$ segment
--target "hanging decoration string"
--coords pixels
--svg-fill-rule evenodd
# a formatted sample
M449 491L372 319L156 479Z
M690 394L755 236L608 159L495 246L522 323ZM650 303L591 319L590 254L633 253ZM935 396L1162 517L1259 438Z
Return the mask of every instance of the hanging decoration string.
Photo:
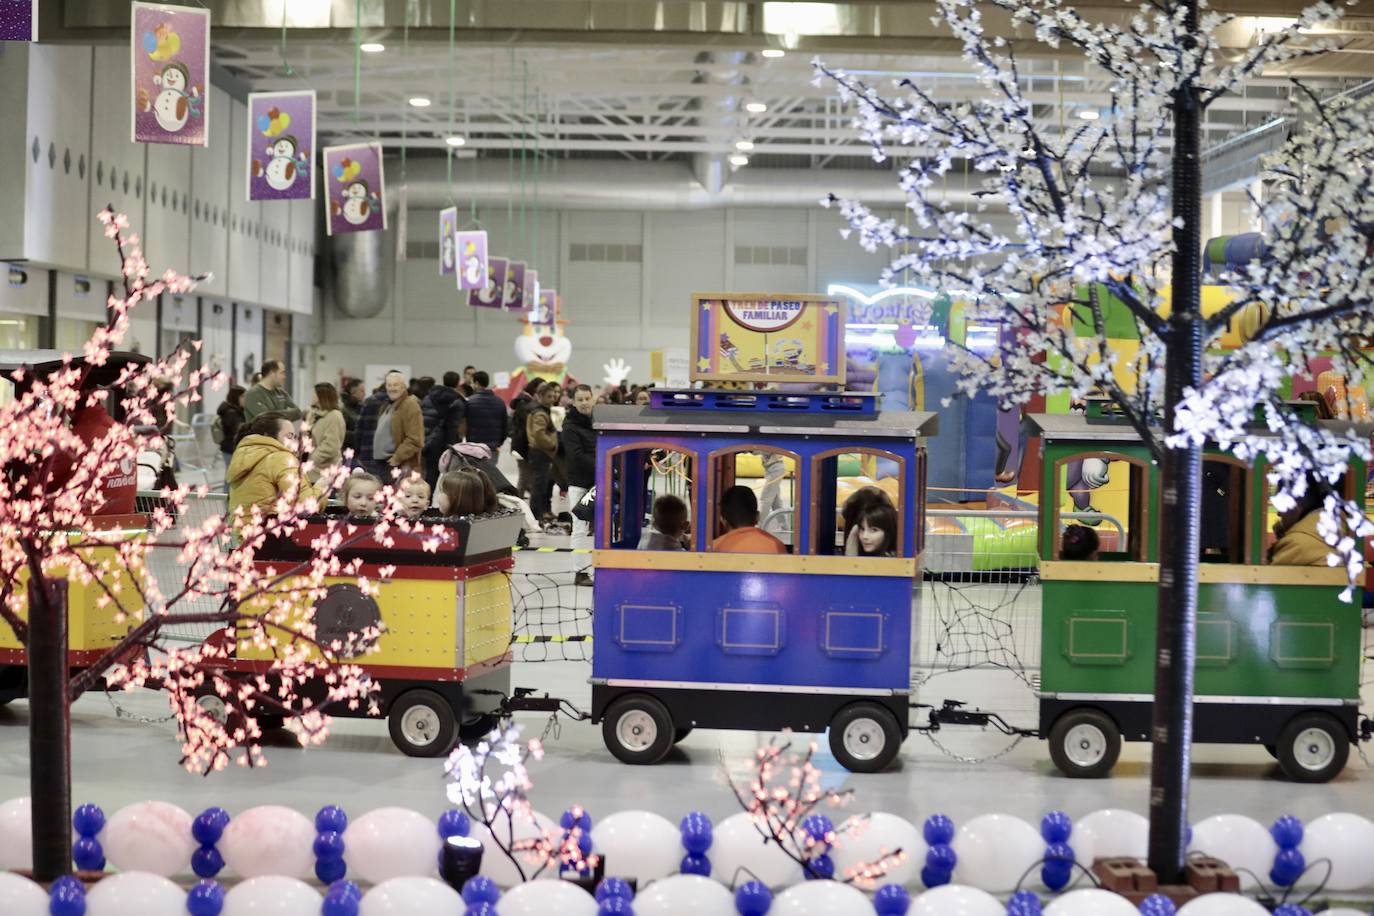
M529 250L526 229L527 196L526 185L526 167L529 108L528 81L528 60L522 58L522 91L521 114L520 179L520 227L521 251L528 258Z
M283 2L280 45L279 52L284 72L289 76L294 75L294 71L289 62L287 55L287 18L288 4Z
M536 87L535 96L534 147L533 197L534 227L532 255L531 259L532 265L536 270L539 262L539 244L542 225L540 206L540 180L542 169L540 150L540 138L542 131L542 93ZM537 307L538 302L525 304L532 308Z
M511 231L514 226L514 133L513 127L508 130L508 153L507 232ZM515 81L515 65L513 48L508 48L511 92L511 102L508 106L507 126L512 125L514 108L513 99L513 88Z
M456 21L456 0L450 0L449 9L448 88L448 133L445 140L446 146L449 138L454 136L455 93L454 86ZM453 192L453 162L458 147L447 147L447 186L450 206L454 203Z
M361 85L361 0L355 0L355 61L353 111L353 122L356 127L359 121L359 105Z

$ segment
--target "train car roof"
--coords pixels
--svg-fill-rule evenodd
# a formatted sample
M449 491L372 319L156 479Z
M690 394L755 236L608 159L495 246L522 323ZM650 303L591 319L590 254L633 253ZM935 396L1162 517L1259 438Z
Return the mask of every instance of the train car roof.
M1094 420L1080 413L1066 414L1032 414L1025 417L1031 424L1035 433L1052 440L1071 440L1101 442L1140 442L1141 438L1135 429L1126 422L1117 420ZM1361 438L1368 439L1374 434L1374 424L1335 420L1311 420L1311 424L1338 434L1352 432ZM1260 436L1273 435L1266 427L1254 427L1253 433Z
M938 431L938 416L932 412L884 411L863 415L840 413L788 413L765 411L712 411L627 405L599 405L594 409L593 424L597 430L621 432L670 432L779 435L821 435L839 437L911 438L936 435Z
M28 350L0 350L0 372L7 376L19 368L28 368L36 374L43 375L51 373L62 367L70 351L51 349L32 349ZM146 363L151 361L148 356L131 352L115 351L110 353L103 366L92 368L92 374L108 375L111 381L130 363ZM82 366L87 361L81 352L70 353L72 366Z

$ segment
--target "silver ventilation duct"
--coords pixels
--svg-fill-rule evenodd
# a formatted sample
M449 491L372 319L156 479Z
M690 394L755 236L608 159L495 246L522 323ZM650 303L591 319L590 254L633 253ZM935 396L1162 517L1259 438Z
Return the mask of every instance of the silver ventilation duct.
M384 311L389 302L395 267L395 245L392 232L375 231L339 234L326 238L324 247L328 261L326 273L326 296L332 299L340 313L350 318L372 318Z
M739 127L739 113L743 102L742 97L749 80L740 69L749 55L738 52L700 52L693 62L703 67L693 79L693 83L706 84L731 88L735 90L717 95L703 95L694 102L698 112L697 125L707 127L724 127L732 130ZM716 195L722 191L729 176L728 152L694 153L692 161L693 175L707 194Z

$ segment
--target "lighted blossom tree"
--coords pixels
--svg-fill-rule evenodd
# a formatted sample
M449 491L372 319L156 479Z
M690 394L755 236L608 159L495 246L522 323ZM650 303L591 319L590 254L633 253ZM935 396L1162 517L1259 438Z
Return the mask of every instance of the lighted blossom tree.
M133 309L163 294L188 293L196 281L171 271L154 279L125 217L107 209L99 215L107 236L118 246L123 266L123 294L109 297L109 322L94 333L81 352L54 372L15 371L16 396L0 410L0 615L27 650L34 871L38 880L51 880L71 871L70 704L89 689L164 689L181 733L182 762L187 769L208 774L233 762L261 765L259 718L280 718L306 746L324 741L331 719L321 708L336 703L375 710L372 686L358 667L339 662L366 652L380 634L374 628L324 643L316 637L312 607L325 593L325 577L352 576L372 595L378 586L358 575L360 560L341 561L339 552L365 533L345 520L329 522L312 542L313 554L306 562L281 562L265 574L253 564L266 540L298 532L320 504L294 484L267 514L259 510L186 522L187 501L206 497L206 488L163 488L158 506L131 527L126 517L111 531L101 484L115 469L135 467L140 450L160 447L160 435L135 432L159 427L178 410L200 400L202 386L213 381L211 370L190 368L197 341L159 360L145 361L117 354ZM74 676L67 674L66 587L79 584L97 595L96 604L128 632ZM68 423L73 411L100 402L123 419L94 441L84 441ZM234 676L226 662L237 645L254 647L266 660L252 677ZM174 551L180 579L165 591L149 567L153 551ZM169 627L206 624L217 636L193 647L168 641ZM399 496L392 492L376 531L384 539L395 526ZM222 698L224 715L213 715L196 702L210 692ZM342 469L321 476L322 490L337 485Z
M1162 467L1162 517L1149 864L1165 882L1178 879L1185 849L1203 442L1210 439L1245 460L1262 453L1272 462L1276 509L1292 507L1314 474L1326 495L1322 531L1354 583L1361 567L1355 538L1371 533L1357 506L1334 488L1353 456L1369 458L1369 444L1353 433L1307 423L1280 395L1286 378L1307 372L1310 357L1334 352L1333 369L1354 381L1367 374L1364 341L1374 338L1374 193L1374 138L1371 96L1323 98L1295 80L1297 126L1286 146L1266 163L1264 202L1254 201L1267 231L1268 257L1215 278L1238 291L1234 302L1216 315L1203 316L1200 300L1202 246L1200 121L1207 107L1273 65L1329 50L1305 35L1313 25L1338 16L1332 4L1318 3L1242 52L1223 51L1217 32L1231 17L1203 12L1201 0L1148 0L1116 23L1093 21L1058 0L935 0L936 22L953 32L985 93L972 101L941 101L915 80L898 80L889 95L818 61L817 81L831 80L857 113L855 124L881 161L891 146L912 146L915 156L899 170L909 212L905 220L883 220L858 201L833 199L866 249L900 249L882 279L913 280L969 298L968 322L995 326L1002 332L992 354L956 349L952 357L965 392L986 391L1011 408L1047 392L1101 393L1115 401ZM1055 130L1036 116L1012 40L1079 52L1110 87L1111 102L1096 121L1079 120ZM1128 312L1142 342L1136 364L1117 375L1117 356L1107 340L1105 290ZM980 185L980 202L970 208L944 200L942 185L949 173L966 169ZM1228 353L1206 352L1236 318L1253 326L1248 342ZM1064 307L1089 333L1076 333L1062 320ZM1271 434L1256 435L1255 416Z

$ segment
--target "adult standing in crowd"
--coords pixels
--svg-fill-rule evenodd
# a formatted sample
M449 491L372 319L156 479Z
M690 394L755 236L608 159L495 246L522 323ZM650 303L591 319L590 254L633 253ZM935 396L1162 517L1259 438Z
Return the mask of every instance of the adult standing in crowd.
M295 450L296 442L293 422L280 415L269 413L260 416L247 424L232 457L227 474L229 490L229 511L231 519L240 511L246 516L256 505L265 514L272 514L280 498L295 492L298 502L317 495L315 490L308 481L301 479L300 463Z
M220 429L220 439L219 444L227 467L237 442L240 428L245 421L244 402L245 388L234 384L228 389L225 400L217 407L217 417Z
M506 406L489 388L490 380L488 373L477 369L472 375L471 385L474 391L465 404L466 426L466 441L484 444L490 448L493 459L498 455L501 447L507 437L508 413Z
M354 439L355 461L359 467L380 479L388 477L384 461L379 460L374 454L374 440L379 418L383 410L390 402L384 384L379 386L364 401L359 412L359 418Z
M250 423L258 417L268 413L274 413L294 423L302 418L302 413L287 393L286 386L287 373L284 364L277 360L267 360L262 366L260 379L246 394L244 404L245 419Z
M532 475L529 459L530 448L527 437L529 413L537 404L538 394L545 383L542 379L535 377L528 382L522 392L513 399L511 404L512 420L511 449L517 460L518 475L516 484L521 497L530 498L532 491Z
M580 384L573 389L573 409L566 415L561 433L568 486L568 500L571 511L595 484L596 452L596 434L591 420L595 402L594 392L588 385ZM590 547L591 524L577 517L574 511L571 546L576 549ZM576 573L575 585L592 584L584 564ZM573 555L577 558L586 555Z
M422 458L424 443L424 426L419 400L408 391L406 378L397 370L387 374L385 381L385 393L388 401L378 418L373 440L373 460L386 466L387 473L383 480L389 479L396 470L404 476L423 473Z
M423 400L421 405L425 436L423 459L425 478L432 490L436 485L439 476L438 463L439 459L447 448L460 441L466 405L465 399L457 389L463 378L457 371L447 371L442 378L442 384L434 385Z
M366 397L366 388L362 380L353 378L344 378L340 408L345 421L346 438L349 443L355 442L355 433L362 405Z
M313 449L310 455L312 468L307 475L312 484L318 481L321 475L342 463L342 455L346 440L345 418L341 410L338 393L331 383L322 382L315 385L315 394L309 415L310 433Z
M538 389L539 393L537 403L529 409L526 423L527 457L530 466L532 511L542 525L552 521L552 495L554 464L559 444L558 434L553 422L551 410L560 392L558 386L546 383Z

